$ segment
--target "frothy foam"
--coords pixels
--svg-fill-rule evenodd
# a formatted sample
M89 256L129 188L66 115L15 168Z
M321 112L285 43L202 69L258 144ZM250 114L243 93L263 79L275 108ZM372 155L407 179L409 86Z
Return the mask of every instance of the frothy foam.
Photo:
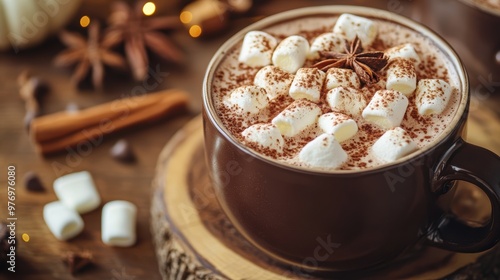
M378 35L372 45L366 46L364 50L377 50L384 51L390 48L407 43L412 44L420 58L420 62L415 67L418 80L425 79L441 79L445 81L451 86L452 94L446 108L440 115L422 116L418 113L414 94L408 98L409 104L403 119L400 125L414 141L419 149L431 144L441 135L453 118L460 102L460 81L454 68L443 53L427 38L407 28L391 22L378 19L371 19L376 23L378 30ZM215 107L223 125L232 133L234 137L257 152L282 162L298 166L307 166L298 156L304 146L322 134L323 130L315 123L300 133L291 137L283 136L285 144L281 153L268 149L261 149L257 146L246 142L241 133L252 124L269 123L281 112L295 100L288 95L280 95L269 101L269 105L257 114L244 114L238 113L225 106L223 102L232 91L240 86L253 85L255 75L261 67L251 67L237 61L241 47L241 42L227 52L226 56L221 62L216 70L212 83L211 93ZM377 140L383 135L386 130L368 121L360 115L351 117L357 123L358 131L354 137L340 143L348 158L346 162L337 169L345 170L362 169L379 165L385 163L373 154L372 147ZM334 16L318 16L291 20L262 30L281 40L292 35L304 36L311 44L315 38L324 33L331 31L338 17ZM372 86L363 85L359 91L367 101L371 100L376 91L386 88L385 81L388 77L384 68L379 74L381 78L380 82ZM333 112L326 99L327 90L323 89L318 104L323 114ZM317 61L308 58L303 67L309 67Z

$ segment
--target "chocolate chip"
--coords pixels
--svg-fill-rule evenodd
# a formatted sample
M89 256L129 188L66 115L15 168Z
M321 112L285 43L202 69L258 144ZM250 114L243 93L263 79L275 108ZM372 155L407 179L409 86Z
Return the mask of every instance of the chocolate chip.
M69 269L71 274L74 274L82 270L88 266L92 263L92 255L89 250L77 253L75 252L68 252L63 255L63 262L67 265Z
M117 142L113 146L110 151L111 156L116 159L123 162L127 163L131 163L136 161L136 158L130 146L126 140L122 139Z
M28 191L37 192L41 192L45 191L45 188L43 184L38 176L35 172L29 171L24 176L24 182L25 186Z

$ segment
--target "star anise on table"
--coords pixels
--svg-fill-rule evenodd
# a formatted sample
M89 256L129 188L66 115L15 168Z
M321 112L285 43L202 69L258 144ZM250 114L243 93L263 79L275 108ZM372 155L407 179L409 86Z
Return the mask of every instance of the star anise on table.
M148 67L149 61L147 52L147 48L158 55L163 59L177 63L181 63L184 58L183 54L171 41L168 36L159 30L173 30L182 26L178 16L163 16L159 17L149 16L145 16L142 11L145 1L138 1L133 8L129 7L126 3L122 2L113 3L112 7L112 11L109 18L109 27L107 30L106 36L117 38L118 42L123 42L127 59L131 67L135 79L140 81L145 79L148 73Z
M84 79L90 70L92 71L92 82L95 88L101 88L103 83L104 73L104 65L108 65L112 67L123 68L126 66L125 60L117 53L110 50L118 42L112 38L103 38L101 41L99 23L94 22L88 26L88 39L86 40L82 35L73 32L63 31L60 34L60 39L68 48L57 55L54 61L55 65L65 67L78 64L71 78L73 82L78 83Z
M388 62L388 58L384 56L384 52L380 51L373 51L363 52L363 48L361 42L357 36L356 36L350 44L346 40L345 49L345 53L325 52L321 52L320 55L326 58L312 66L326 72L329 69L334 67L339 68L349 68L355 71L355 72L363 83L368 84L378 83L379 79L379 75L375 72L380 70L386 66Z

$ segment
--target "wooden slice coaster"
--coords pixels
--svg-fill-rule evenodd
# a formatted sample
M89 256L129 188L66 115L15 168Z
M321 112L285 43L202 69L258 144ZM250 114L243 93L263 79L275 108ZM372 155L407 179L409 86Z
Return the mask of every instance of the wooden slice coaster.
M176 134L160 154L153 186L152 217L151 225L159 266L163 279L294 279L304 278L317 279L297 268L282 266L261 252L241 236L224 214L218 204L207 173L203 147L203 133L201 117L197 117ZM469 279L471 275L490 276L497 280L500 269L500 246L487 252L471 254L454 253L430 247L421 249L411 257L397 261L390 267L373 273L369 279ZM491 211L486 196L471 185L461 185L455 197L453 211L471 223L482 222ZM492 135L499 135L498 120L493 126L489 125L488 132L497 131ZM473 119L468 123L478 136L478 125Z

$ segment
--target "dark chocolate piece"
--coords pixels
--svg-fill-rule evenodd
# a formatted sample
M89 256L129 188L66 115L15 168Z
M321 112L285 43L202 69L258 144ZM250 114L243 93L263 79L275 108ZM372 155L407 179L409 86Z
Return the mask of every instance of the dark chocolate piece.
M37 192L41 192L45 191L45 187L36 173L32 171L28 171L24 176L24 182L25 186L28 191Z
M113 145L110 152L112 157L116 159L125 163L132 163L136 161L136 157L127 141L123 139L121 139Z

